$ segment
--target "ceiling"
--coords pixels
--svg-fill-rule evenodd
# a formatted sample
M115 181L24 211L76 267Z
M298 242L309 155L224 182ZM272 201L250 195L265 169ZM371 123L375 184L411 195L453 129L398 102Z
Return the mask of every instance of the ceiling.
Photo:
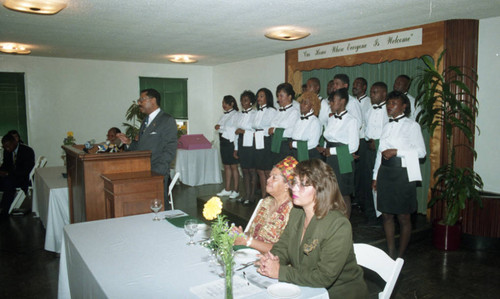
M50 16L29 14L12 11L0 6L0 42L15 42L28 45L32 50L32 56L58 57L158 63L170 63L166 57L173 54L193 54L200 61L196 64L210 66L278 54L290 49L359 36L450 19L481 19L500 16L500 0L343 0L316 0L312 1L298 0L69 0L68 6L58 14ZM264 34L270 27L293 25L307 29L312 34L305 39L294 41L278 41L265 38Z

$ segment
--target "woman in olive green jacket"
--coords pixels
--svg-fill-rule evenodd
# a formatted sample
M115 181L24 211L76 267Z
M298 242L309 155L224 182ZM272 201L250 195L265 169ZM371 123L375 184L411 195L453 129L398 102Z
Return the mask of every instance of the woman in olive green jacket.
M293 203L302 208L294 208L291 212L289 222L279 241L274 245L272 250L261 258L259 271L262 275L303 286L327 288L330 298L364 298L368 296L366 285L363 278L363 271L357 264L352 245L352 229L349 220L345 217L346 207L339 190L336 178L331 168L325 163L317 159L300 162L295 169L296 174L293 189Z

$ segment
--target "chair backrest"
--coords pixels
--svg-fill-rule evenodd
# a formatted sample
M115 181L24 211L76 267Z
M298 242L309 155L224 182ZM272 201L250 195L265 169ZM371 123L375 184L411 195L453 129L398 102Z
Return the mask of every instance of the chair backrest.
M258 211L263 200L264 199L260 199L254 210L252 215L250 219L245 228L244 232L246 233L250 228L251 224L253 221L256 215L257 211Z
M394 260L382 250L369 244L355 243L354 246L354 250L358 264L375 272L387 282L383 291L379 293L379 299L389 299L391 295L401 270L404 263L404 260L400 258Z
M168 190L168 194L172 194L171 193L176 183L179 178L180 174L180 172L177 172L172 179L171 183L169 185Z
M44 156L40 156L35 163L35 164L29 175L29 180L30 178L31 183L33 183L34 174L36 169L45 167L47 160Z
M174 210L174 206L173 199L172 191L174 187L180 176L180 172L177 172L172 179L172 180L168 187L168 192L170 200L171 208L173 210Z

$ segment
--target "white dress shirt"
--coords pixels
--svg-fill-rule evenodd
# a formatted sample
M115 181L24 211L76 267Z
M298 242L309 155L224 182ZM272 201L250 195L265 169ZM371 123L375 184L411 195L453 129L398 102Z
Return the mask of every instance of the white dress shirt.
M278 113L277 109L276 109L272 107L267 107L267 105L263 105L265 106L260 107L257 110L253 121L252 128L255 130L263 130L264 137L265 136L269 136L268 131L271 126L271 121L275 118L277 113Z
M252 108L239 112L236 118L236 129L241 129L246 131L243 135L244 140L243 141L243 147L251 147L253 144L253 135L254 131L252 127L253 121L257 112ZM238 150L239 147L238 142L240 136L236 134L235 141L235 150Z
M410 118L414 120L416 120L416 117L420 110L421 110L420 107L415 108L415 98L409 94L407 93L405 93L406 95L409 99L411 107L411 111Z
M274 118L271 123L270 127L277 128L284 128L283 138L290 138L293 132L293 128L295 124L299 119L300 115L296 107L294 107L294 104L290 104L285 107L280 107ZM283 109L287 109L283 111Z
M401 157L402 167L407 167L409 174L410 181L412 181L410 174L410 172L415 172L418 170L418 175L420 172L418 161L419 158L424 158L426 154L426 150L420 126L413 120L407 117L403 117L398 121L389 122L385 125L381 136L373 173L373 180L377 180L378 171L380 167L382 159L382 152L388 149L397 149L397 157ZM414 168L415 162L418 169L408 169L409 168ZM397 119L402 116L398 116Z
M222 137L227 139L232 142L235 140L235 135L236 125L238 114L237 110L232 109L231 110L224 112L224 113L219 120L217 124L220 126L219 131L222 135Z
M371 103L371 99L365 94L358 99L357 97L356 100L360 103L360 107L362 116L362 123L361 128L359 134L361 140L365 137L364 135L367 119L367 114L372 107Z
M329 105L329 101L326 97L326 99L322 99L320 103L321 103L320 111L318 117L318 118L320 122L323 127L326 127L328 123L329 115L331 112L331 110Z
M301 141L307 141L307 146L308 150L312 149L318 146L318 144L321 134L321 125L317 117L313 113L312 111L305 115L301 115L298 122L296 122L293 129L292 138L294 140ZM297 149L297 142L293 140L292 147ZM304 118L307 117L307 119Z
M340 113L341 119L337 118L333 115L329 118L327 126L323 134L324 138L329 142L335 142L349 145L348 146L350 153L354 153L358 150L359 144L359 132L358 121L347 111L349 110L344 110L344 112ZM330 148L330 154L335 155L336 153L336 148ZM326 142L325 145L326 148Z
M375 140L381 137L384 126L388 123L389 119L386 108L386 103L385 101L381 103L371 106L366 115L365 138L367 141L371 139ZM379 106L381 108L375 108Z

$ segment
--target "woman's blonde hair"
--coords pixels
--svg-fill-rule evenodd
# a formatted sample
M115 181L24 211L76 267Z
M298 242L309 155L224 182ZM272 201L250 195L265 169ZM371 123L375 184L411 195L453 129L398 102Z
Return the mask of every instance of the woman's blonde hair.
M321 105L320 101L318 97L315 93L306 91L298 98L298 102L300 103L301 102L305 99L309 100L312 106L313 111L315 116L318 116L320 111Z
M321 160L317 159L312 159L299 162L295 169L296 180L299 180L306 185L312 185L316 192L314 200L315 202L314 211L316 216L320 219L327 215L330 210L338 210L346 216L347 210L346 205L340 191L335 173L329 165Z

